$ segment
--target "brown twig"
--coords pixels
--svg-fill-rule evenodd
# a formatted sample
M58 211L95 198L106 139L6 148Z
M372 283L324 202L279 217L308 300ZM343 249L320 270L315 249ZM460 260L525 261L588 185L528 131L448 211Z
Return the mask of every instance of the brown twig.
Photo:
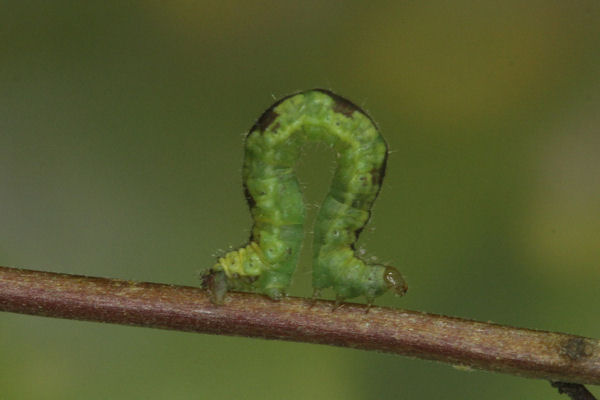
M216 306L210 302L207 293L199 288L78 276L0 267L0 310L18 313L206 333L298 341L388 352L475 368L555 381L589 384L600 384L600 341L594 339L560 333L531 330L398 309L373 307L365 314L366 306L358 304L345 304L333 312L334 302L292 298L274 301L259 295L239 293L228 294L224 305Z

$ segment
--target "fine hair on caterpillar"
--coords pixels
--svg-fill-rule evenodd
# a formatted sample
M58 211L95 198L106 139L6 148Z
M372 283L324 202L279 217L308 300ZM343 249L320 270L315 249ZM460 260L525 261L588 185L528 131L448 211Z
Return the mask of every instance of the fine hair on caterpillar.
M338 301L365 295L369 305L379 296L389 290L400 296L406 293L407 287L402 275L393 267L364 260L360 257L362 250L356 249L356 241L369 219L372 206L380 190L384 176L388 152L386 143L372 119L361 109L349 101L327 90L313 89L288 96L279 100L262 114L246 136L244 161L242 170L244 191L253 220L252 232L248 243L239 249L231 251L219 258L216 264L203 274L203 286L210 291L212 301L217 304L223 303L227 291L249 291L264 294L276 300L285 296L297 264L304 233L305 207L295 169L302 145L307 142L322 142L335 150L337 164L329 191L319 208L314 228L312 284L315 298L323 289L332 288Z

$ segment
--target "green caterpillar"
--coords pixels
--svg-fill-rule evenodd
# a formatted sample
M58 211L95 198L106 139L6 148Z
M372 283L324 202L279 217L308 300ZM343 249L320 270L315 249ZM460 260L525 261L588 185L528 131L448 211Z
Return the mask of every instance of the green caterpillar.
M248 245L219 258L217 264L203 274L203 286L210 291L212 301L221 304L228 290L259 292L277 300L285 295L296 267L302 242L305 211L301 191L294 169L302 144L308 141L323 141L337 152L337 167L330 190L322 205L314 227L313 283L316 298L322 289L333 287L338 302L344 299L364 295L370 305L378 296L390 289L401 296L408 290L404 279L394 267L367 263L356 255L355 244L362 230L370 218L370 209L379 192L384 175L387 156L387 145L372 119L353 103L327 90L315 89L288 96L278 101L265 111L250 130L246 138L243 177L245 194L254 222Z

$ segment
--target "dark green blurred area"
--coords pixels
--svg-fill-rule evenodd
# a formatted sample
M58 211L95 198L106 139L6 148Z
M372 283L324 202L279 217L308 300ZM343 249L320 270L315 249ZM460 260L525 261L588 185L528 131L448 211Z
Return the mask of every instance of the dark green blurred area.
M198 286L197 272L212 265L217 254L248 239L250 219L241 189L243 134L276 97L315 86L331 89L366 108L377 122L392 149L384 186L360 243L371 254L400 268L411 287L406 298L382 297L379 304L600 338L600 5L597 1L415 2L311 1L140 2L0 2L0 265ZM5 314L0 314L0 396L4 399L191 399L377 399L562 398L546 382L460 369L401 357L311 345L191 334ZM335 161L322 145L309 145L299 168L311 216L327 189ZM310 296L310 272L308 243L291 294Z

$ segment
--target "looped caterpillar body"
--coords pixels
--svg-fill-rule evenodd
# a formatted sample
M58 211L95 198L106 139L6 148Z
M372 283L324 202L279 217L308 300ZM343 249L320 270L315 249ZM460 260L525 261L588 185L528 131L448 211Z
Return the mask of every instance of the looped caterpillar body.
M216 264L203 275L203 286L210 291L213 302L222 303L228 290L254 291L278 300L285 295L297 263L302 242L305 211L302 195L294 170L302 144L308 141L323 141L337 152L337 166L330 190L325 199L316 220L314 230L313 285L316 295L323 289L332 287L338 300L364 295L369 303L389 289L402 296L408 287L401 275L394 267L366 262L356 255L355 243L370 217L370 209L379 192L384 176L387 157L387 145L371 118L353 103L327 90L314 89L285 97L274 104L261 115L246 137L243 176L245 194L253 219L252 233L248 244L219 258Z

